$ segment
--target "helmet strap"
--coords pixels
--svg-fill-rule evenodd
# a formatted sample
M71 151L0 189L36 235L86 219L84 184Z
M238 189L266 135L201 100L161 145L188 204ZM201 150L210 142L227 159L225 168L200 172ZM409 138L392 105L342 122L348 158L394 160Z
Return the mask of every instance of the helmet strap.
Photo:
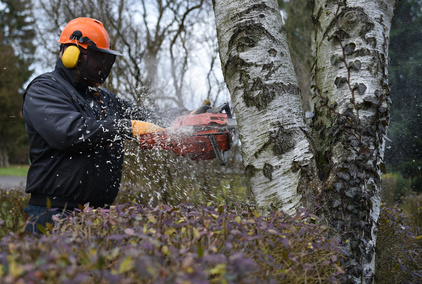
M79 41L81 43L87 43L96 47L95 41L94 43L90 38L86 37L82 37L82 32L78 30L75 30L70 37L71 40L74 40L72 39Z

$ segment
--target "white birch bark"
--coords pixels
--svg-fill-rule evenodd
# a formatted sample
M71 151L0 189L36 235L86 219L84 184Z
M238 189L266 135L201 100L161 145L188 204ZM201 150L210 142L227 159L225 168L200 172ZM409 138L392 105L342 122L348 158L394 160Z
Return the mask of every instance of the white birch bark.
M393 14L397 0L311 0L315 27L315 70L314 103L313 137L316 141L315 148L311 147L303 120L299 91L292 66L276 0L256 1L239 0L235 1L215 0L214 7L221 58L225 79L231 94L238 122L244 160L251 187L259 207L273 206L291 213L299 206L304 205L308 210L312 209L312 201L316 201L322 207L318 214L338 232L349 258L345 267L350 281L356 283L372 283L374 279L376 232L376 224L379 216L381 175L383 170L384 140L389 120L389 91L387 79L389 33ZM317 200L306 200L311 195L316 195ZM318 166L318 171L313 167L315 161Z
M341 233L341 238L351 256L346 266L348 275L352 283L372 283L374 279L375 260L376 226L379 214L381 177L383 168L384 140L388 123L389 93L387 78L389 34L393 15L397 0L358 0L352 1L312 0L315 29L316 67L314 72L315 80L315 110L314 131L319 135L317 156L325 185L321 200L327 221Z
M255 196L257 204L262 210L270 207L283 210L289 213L294 213L298 206L302 205L304 194L301 189L308 185L301 173L306 172L313 158L311 147L306 135L307 127L304 122L300 92L291 61L285 34L279 9L275 0L242 0L238 1L214 0L214 6L219 46L224 76L230 93L238 123L243 157L250 188Z

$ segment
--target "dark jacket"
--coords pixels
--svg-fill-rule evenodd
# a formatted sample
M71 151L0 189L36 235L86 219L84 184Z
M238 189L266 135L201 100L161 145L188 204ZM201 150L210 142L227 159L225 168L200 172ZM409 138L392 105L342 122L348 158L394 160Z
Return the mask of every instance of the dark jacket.
M46 206L48 196L52 207L75 208L88 202L94 207L102 207L113 202L119 190L122 172L123 160L123 137L131 135L130 120L135 119L156 122L153 113L145 109L134 106L128 102L118 98L106 89L101 89L99 97L95 97L86 86L79 86L72 82L72 73L58 60L54 71L41 75L33 80L28 87L24 95L23 106L23 113L29 138L30 148L30 166L27 178L26 191L32 194L29 203L33 205Z

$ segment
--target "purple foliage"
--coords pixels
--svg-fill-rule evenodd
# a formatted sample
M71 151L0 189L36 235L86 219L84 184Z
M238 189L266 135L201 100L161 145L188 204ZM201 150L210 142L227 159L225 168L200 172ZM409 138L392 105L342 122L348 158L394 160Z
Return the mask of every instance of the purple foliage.
M290 283L295 278L299 284L306 276L307 281L321 280L325 282L339 282L345 277L340 267L342 258L338 244L325 237L326 229L314 223L315 217L303 212L293 217L281 212L271 212L266 216L260 216L252 207L221 205L217 207L208 206L200 208L187 204L182 204L175 207L160 205L156 207L145 207L129 205L117 205L109 209L95 210L87 206L82 212L76 212L65 219L57 221L52 232L40 237L19 233L6 234L0 241L0 281L6 283L13 283L19 281L26 283L39 283L59 280L64 283L92 283L96 282L119 283L183 283L255 283L259 282L278 283Z

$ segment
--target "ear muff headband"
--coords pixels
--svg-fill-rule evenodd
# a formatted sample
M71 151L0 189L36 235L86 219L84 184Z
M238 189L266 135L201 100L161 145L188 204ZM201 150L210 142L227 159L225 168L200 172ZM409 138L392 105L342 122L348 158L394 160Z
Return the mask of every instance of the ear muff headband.
M62 55L62 61L64 66L70 69L71 69L77 66L79 60L80 52L80 51L78 47L74 45L69 45L65 50Z

